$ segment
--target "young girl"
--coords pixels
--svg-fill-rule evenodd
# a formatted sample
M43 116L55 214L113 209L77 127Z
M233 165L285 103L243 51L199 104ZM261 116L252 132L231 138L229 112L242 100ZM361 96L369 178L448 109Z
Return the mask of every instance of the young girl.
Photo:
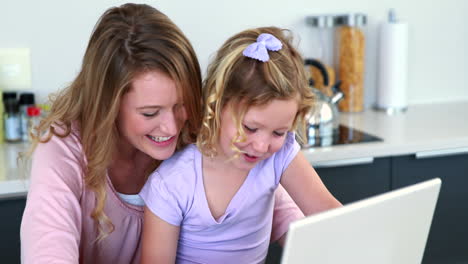
M291 38L281 29L271 27L243 31L227 40L210 66L204 85L204 110L203 125L197 140L197 145L190 145L166 161L152 174L140 193L146 204L144 223L142 254L143 263L259 263L265 260L270 238L275 188L281 183L306 215L340 206L339 202L330 194L301 152L293 131L301 125L313 102L313 98L307 84L302 58L291 43Z

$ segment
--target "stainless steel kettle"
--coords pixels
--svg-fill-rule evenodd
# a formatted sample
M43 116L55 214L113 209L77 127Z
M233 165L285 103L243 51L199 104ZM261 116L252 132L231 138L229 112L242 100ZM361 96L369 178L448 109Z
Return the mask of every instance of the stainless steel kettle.
M333 134L337 132L339 124L339 112L337 104L344 96L339 87L342 82L338 81L331 86L332 91L332 95L328 96L314 87L314 80L311 78L309 82L310 87L316 98L313 109L306 115L307 127L307 141L304 147L323 146L331 145L333 138ZM329 84L329 77L325 66L320 61L313 59L305 59L305 65L315 67L319 69L323 76L323 82L327 87Z

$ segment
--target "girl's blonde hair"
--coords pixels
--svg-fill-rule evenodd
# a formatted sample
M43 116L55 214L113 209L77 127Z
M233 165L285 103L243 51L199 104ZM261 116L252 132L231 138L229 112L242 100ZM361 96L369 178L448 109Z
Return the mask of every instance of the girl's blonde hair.
M235 35L226 41L218 51L213 61L209 66L206 78L203 85L204 112L202 126L197 141L197 145L204 155L216 156L216 146L218 142L221 121L220 117L223 109L228 103L236 109L233 117L238 129L238 134L232 143L241 142L246 138L241 122L249 107L265 105L275 99L283 100L298 99L298 110L293 125L293 131L298 129L304 134L305 124L305 115L309 112L314 100L313 95L308 85L302 57L293 46L291 32L274 27L265 27L246 30ZM243 56L243 52L247 46L255 42L261 33L270 33L282 42L282 49L278 51L268 51L270 59L265 62Z
M94 29L83 59L81 70L71 85L51 99L52 103L50 114L40 123L34 135L30 155L39 143L47 143L53 136L66 137L71 133L71 126L76 124L79 130L86 163L83 174L85 186L96 193L96 206L91 215L98 225L100 233L98 240L100 240L115 229L103 210L106 198L106 172L116 152L116 147L120 136L116 124L122 96L129 91L132 80L139 74L155 70L166 74L174 81L181 92L188 116L188 120L182 129L182 133L178 143L179 147L195 141L201 119L201 76L199 64L192 46L181 30L165 15L151 6L142 4L125 4L119 7L110 8L101 16ZM160 161L155 161L151 168L147 168L148 173L158 165ZM59 134L54 127L60 126L65 132Z

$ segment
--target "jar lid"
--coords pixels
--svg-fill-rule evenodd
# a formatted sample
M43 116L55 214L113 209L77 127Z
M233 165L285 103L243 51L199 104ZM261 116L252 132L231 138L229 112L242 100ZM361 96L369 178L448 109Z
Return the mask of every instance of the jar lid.
M5 102L7 101L5 100L12 99L16 99L17 97L17 92L11 91L4 91L2 95L2 101Z
M40 109L39 107L31 106L27 108L27 115L30 117L39 116L40 114Z
M21 93L19 97L19 104L22 105L34 105L35 103L35 98L33 93Z
M334 27L335 24L334 17L333 15L319 15L315 16L310 16L306 17L306 23L311 26L313 27L326 28L330 27Z
M15 99L11 98L4 100L5 112L8 113L17 113L19 112L19 108L18 101Z
M345 14L336 16L335 19L334 23L337 25L360 26L366 25L367 21L367 17L365 14L361 13L348 13L350 14Z

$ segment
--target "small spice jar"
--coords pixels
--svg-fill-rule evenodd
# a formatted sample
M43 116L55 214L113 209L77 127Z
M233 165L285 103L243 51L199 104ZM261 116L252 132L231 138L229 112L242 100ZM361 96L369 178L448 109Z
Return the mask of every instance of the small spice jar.
M340 87L344 94L344 99L340 101L339 106L340 111L347 112L360 112L364 110L364 88L365 66L365 40L364 27L367 21L366 15L358 13L339 15L335 17L336 35L337 68L338 78L341 82Z
M28 141L29 139L28 116L28 108L35 105L35 97L33 93L21 93L19 97L19 103L18 101L19 107L20 120L21 128L21 136L23 141Z
M5 110L3 116L5 135L5 141L10 142L19 142L21 139L20 117L19 114L19 107L18 103L16 99L7 99L4 103Z
M41 119L40 117L41 113L41 109L39 107L33 106L29 106L27 109L27 132L28 138L26 138L30 141L32 141L32 135L37 136L37 127L40 123Z

